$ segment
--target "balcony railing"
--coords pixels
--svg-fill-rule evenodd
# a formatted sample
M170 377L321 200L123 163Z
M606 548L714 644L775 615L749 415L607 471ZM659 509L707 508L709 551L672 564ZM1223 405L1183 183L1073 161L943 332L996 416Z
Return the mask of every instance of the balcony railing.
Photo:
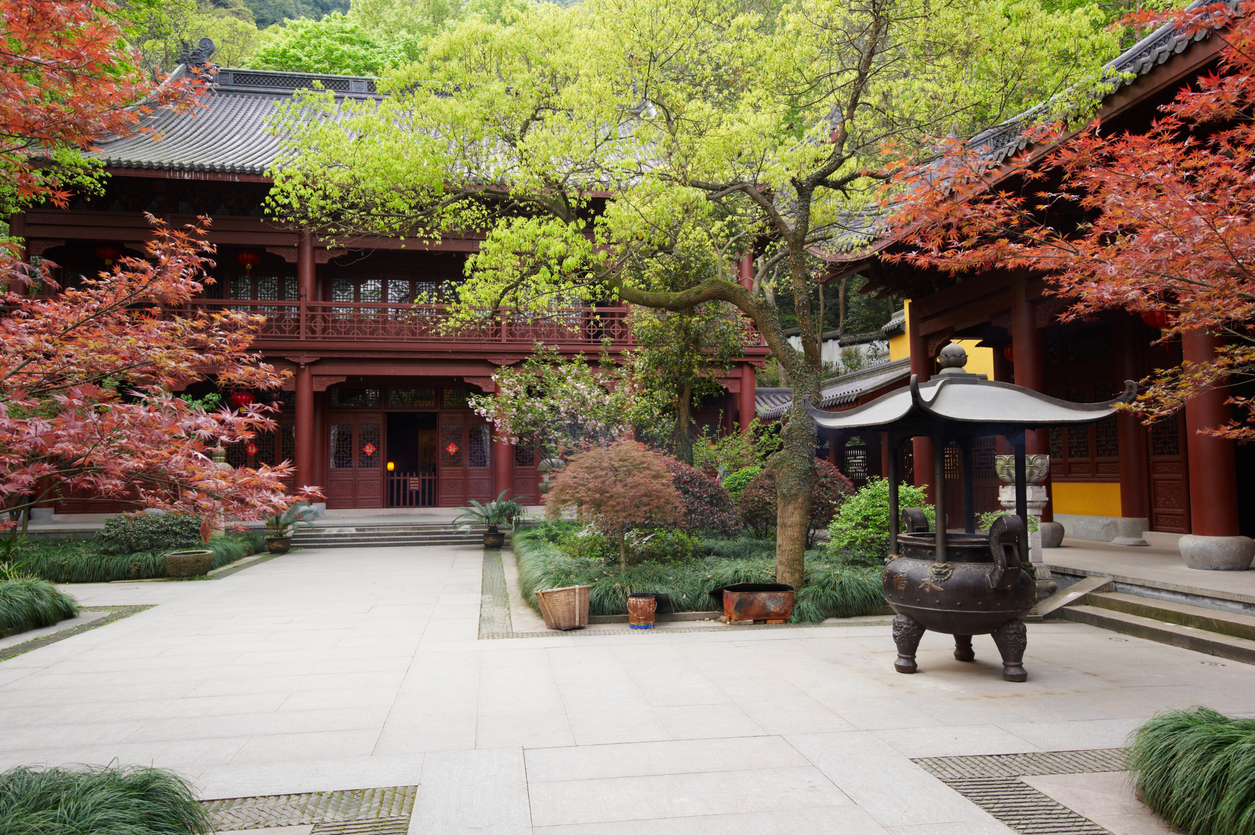
M557 310L540 315L503 312L489 320L449 330L450 308L445 305L432 305L201 299L194 306L206 310L238 310L267 317L257 338L266 341L356 342L367 341L392 342L442 342L457 341L477 344L492 343L530 346L537 341L553 344L598 344L608 339L614 345L625 345L631 342L627 307L591 307Z

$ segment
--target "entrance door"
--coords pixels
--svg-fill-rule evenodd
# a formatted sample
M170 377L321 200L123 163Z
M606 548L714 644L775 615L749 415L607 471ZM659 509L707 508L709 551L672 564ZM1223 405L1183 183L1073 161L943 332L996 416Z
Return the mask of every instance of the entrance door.
M1176 533L1189 533L1189 495L1186 465L1186 445L1184 412L1179 413L1152 424L1148 430L1149 451L1151 530Z
M331 509L352 508L383 508L383 464L384 458L381 413L359 414L344 412L332 413L330 423L330 448L327 491L327 507Z
M437 458L436 454L437 414L430 412L394 412L387 414L387 502L389 507L431 507L437 505Z
M464 505L469 499L492 500L492 474L490 464L490 432L487 423L467 412L440 412L439 454L440 506L453 507Z

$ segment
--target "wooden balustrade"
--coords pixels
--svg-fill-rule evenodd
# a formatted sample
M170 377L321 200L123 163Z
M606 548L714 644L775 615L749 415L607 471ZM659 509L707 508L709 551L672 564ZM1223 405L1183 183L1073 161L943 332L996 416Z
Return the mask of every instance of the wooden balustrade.
M608 339L613 345L626 345L632 342L627 307L591 307L556 310L542 315L502 312L490 319L455 328L450 327L450 306L431 305L200 299L193 306L208 311L228 309L243 311L267 317L258 339L322 342L361 341L414 342L455 340L478 344L488 343L530 345L538 341L548 344L599 344Z

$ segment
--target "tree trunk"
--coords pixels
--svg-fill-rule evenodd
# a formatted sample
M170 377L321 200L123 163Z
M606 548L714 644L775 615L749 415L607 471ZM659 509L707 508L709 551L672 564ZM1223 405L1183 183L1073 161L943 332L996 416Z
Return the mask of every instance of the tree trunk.
M794 406L782 433L783 447L772 459L771 465L777 486L777 581L801 588L805 572L805 552L815 474L814 453L816 438L816 425L802 409L801 400L804 395L816 396L820 369L812 367L815 363L805 362L806 368L795 375L797 379L794 389Z
M693 442L691 427L691 413L693 382L691 378L685 381L679 397L675 442L676 458L692 467L694 461Z
M626 527L619 531L619 544L621 571L626 573L627 563L626 536Z
M838 299L839 311L839 320L838 327L844 335L846 316L846 294L848 278L843 278L840 283L839 288L839 295Z

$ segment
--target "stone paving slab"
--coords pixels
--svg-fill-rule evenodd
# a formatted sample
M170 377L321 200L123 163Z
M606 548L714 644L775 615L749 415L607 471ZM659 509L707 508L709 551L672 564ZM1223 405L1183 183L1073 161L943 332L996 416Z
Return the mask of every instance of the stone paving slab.
M978 639L976 664L954 662L947 636L926 635L919 651L920 674L898 675L889 624L642 631L614 630L483 641L485 551L473 546L296 551L212 583L81 585L70 590L87 606L150 606L144 612L0 662L0 770L16 764L153 763L188 775L206 800L416 786L409 832L757 832L774 822L792 831L948 835L1012 832L1008 826L914 761L926 758L1031 755L1069 749L1119 748L1131 728L1163 709L1204 704L1229 713L1249 712L1255 669L1073 623L1032 624L1026 656L1027 683L1002 682L992 641ZM1008 778L1050 799L1069 790L1062 784L1032 788L1032 775ZM302 823L321 835L324 826L382 826L381 820ZM511 628L520 629L523 613L510 606Z

